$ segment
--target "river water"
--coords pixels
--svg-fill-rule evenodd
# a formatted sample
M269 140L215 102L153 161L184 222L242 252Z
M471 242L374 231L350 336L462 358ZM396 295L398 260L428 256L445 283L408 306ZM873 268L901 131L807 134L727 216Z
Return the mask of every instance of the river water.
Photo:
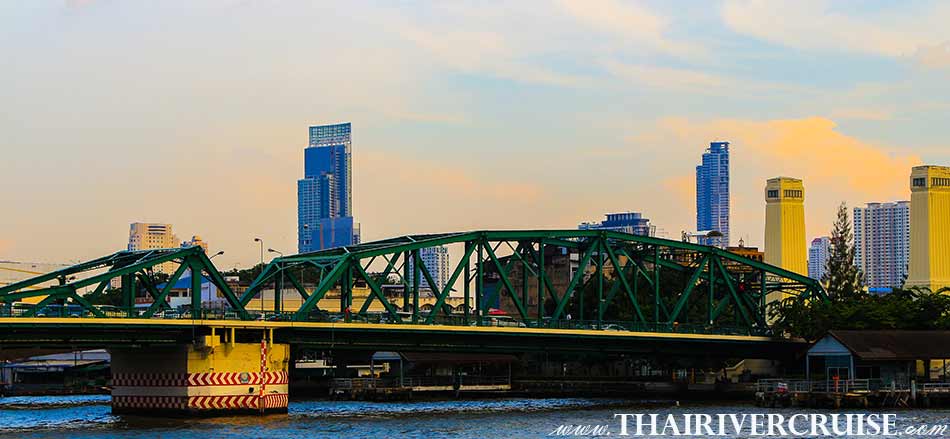
M693 403L653 402L649 403L602 399L528 399L518 398L409 402L291 401L288 415L253 416L197 419L171 419L111 415L108 396L71 396L67 397L40 397L0 398L0 438L161 438L178 439L267 438L272 439L295 438L496 438L547 437L561 425L609 425L609 436L619 436L619 423L613 415L617 413L653 413L661 415L694 413L782 413L788 416L801 412L796 409L763 409L735 403ZM899 431L908 426L950 424L950 410L896 410ZM904 433L901 438L934 437Z

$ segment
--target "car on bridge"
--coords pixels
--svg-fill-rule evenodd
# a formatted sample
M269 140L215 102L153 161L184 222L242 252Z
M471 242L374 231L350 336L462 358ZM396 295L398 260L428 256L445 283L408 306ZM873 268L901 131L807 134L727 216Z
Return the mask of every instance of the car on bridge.
M485 326L510 327L519 327L524 328L528 326L524 322L516 320L510 316L491 316L484 319L483 322ZM472 326L478 325L474 321L471 325Z
M64 305L54 304L52 305L46 305L38 310L35 315L37 317L69 317L73 318L88 317L92 315L91 311L85 309L79 305Z

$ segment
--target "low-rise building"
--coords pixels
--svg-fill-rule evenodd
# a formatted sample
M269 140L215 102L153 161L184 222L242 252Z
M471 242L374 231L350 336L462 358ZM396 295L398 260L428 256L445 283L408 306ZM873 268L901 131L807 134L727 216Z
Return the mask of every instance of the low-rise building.
M650 224L649 219L643 218L641 213L637 212L622 212L620 213L610 213L606 214L606 220L597 223L593 222L585 222L578 225L578 230L608 230L631 234L646 236L655 236L656 227Z
M814 344L808 351L806 357L806 375L809 380L835 380L874 379L884 387L906 388L913 379L918 382L950 380L950 331L857 330L833 330Z

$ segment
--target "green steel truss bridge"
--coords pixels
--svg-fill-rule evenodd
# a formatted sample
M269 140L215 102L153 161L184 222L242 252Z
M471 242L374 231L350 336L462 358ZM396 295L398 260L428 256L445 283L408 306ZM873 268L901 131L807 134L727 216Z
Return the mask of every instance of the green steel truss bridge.
M690 243L609 231L575 230L526 230L522 231L480 231L406 236L273 259L244 292L234 292L200 247L138 251L124 251L15 283L0 288L0 317L9 322L16 318L75 317L91 323L93 319L137 319L159 324L158 318L250 321L261 320L277 323L329 322L365 325L503 326L551 331L573 329L633 332L771 336L767 303L773 300L825 300L827 294L816 280L720 249ZM171 311L166 301L174 286L187 272L203 274L191 277L191 291L201 291L202 276L215 285L221 298L217 307L209 307L199 294L192 294L188 310ZM456 248L447 281L439 285L422 260L422 249L440 246ZM95 306L96 298L109 291L115 279L121 279L119 306ZM252 309L252 301L267 289L274 297L270 310ZM157 266L178 265L166 282L157 283ZM281 297L296 296L293 309L283 309ZM368 289L368 297L354 303L354 289ZM148 297L148 308L136 307L136 298ZM449 297L462 298L463 306L448 306ZM420 307L420 297L429 297L432 307ZM23 299L42 298L36 305L25 305ZM498 307L508 310L507 316L498 317ZM333 309L319 308L332 299Z

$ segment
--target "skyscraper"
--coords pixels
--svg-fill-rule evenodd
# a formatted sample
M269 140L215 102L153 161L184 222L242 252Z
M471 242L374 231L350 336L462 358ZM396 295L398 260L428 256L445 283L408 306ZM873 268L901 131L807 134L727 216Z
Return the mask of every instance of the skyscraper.
M352 217L352 157L351 123L333 125L311 126L309 130L309 144L304 153L304 178L298 181L298 251L302 253L340 246L352 245L359 242L359 226Z
M644 236L655 236L655 226L651 225L648 218L643 218L641 213L637 212L625 212L621 213L610 213L606 214L606 220L599 223L590 223L586 222L578 225L578 230L608 230Z
M950 285L950 167L938 166L917 166L912 169L910 182L912 191L910 221L911 230L909 272L905 288L918 286L927 287L934 291Z
M701 237L699 243L716 246L724 248L729 245L730 202L729 177L729 142L712 142L702 157L702 164L696 167L696 191L697 231L716 231L721 233L722 237Z
M813 279L820 281L822 280L827 270L827 263L830 253L830 249L831 241L829 236L824 236L813 239L808 251L808 276Z
M910 252L910 204L907 200L888 203L868 203L866 207L854 207L853 220L855 255L855 265L863 272L868 288L898 288L902 286L906 277Z
M802 275L808 274L804 214L804 189L802 180L787 177L768 179L765 192L766 199L765 262Z

